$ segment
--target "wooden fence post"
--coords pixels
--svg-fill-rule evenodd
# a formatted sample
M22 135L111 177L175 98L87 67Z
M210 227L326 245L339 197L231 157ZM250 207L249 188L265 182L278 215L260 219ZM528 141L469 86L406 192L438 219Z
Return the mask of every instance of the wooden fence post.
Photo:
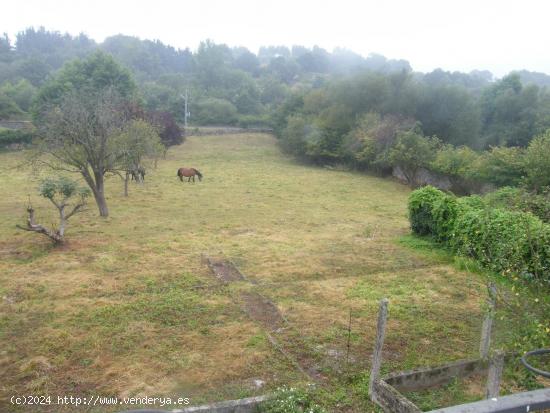
M491 334L494 315L496 304L496 299L497 291L495 286L492 282L488 286L489 297L487 301L488 308L485 317L483 321L482 327L480 347L480 357L485 360L488 357L489 353L491 338Z
M379 310L377 326L377 333L374 351L372 361L372 365L369 383L369 395L371 400L375 401L375 395L373 390L375 382L379 380L382 357L382 352L385 336L385 332L388 310L388 298L383 298L379 304Z
M500 385L504 362L504 352L500 350L497 350L492 358L490 359L488 372L487 383L486 398L489 399L498 397L499 393Z

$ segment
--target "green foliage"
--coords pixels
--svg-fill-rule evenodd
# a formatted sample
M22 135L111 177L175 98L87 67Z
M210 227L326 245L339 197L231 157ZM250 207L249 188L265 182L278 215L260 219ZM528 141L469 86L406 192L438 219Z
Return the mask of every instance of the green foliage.
M436 235L436 225L433 208L436 203L447 197L444 193L431 186L426 186L417 190L413 191L409 197L408 204L409 221L413 232L420 235Z
M423 167L428 167L435 158L437 150L441 142L436 138L425 137L416 131L412 131L401 132L398 134L396 142L389 151L388 157L389 163L393 166L397 166L401 167L405 175L410 183L414 183L416 172Z
M547 119L544 114L543 98L547 92L539 89L536 85L523 85L518 74L514 73L505 77L484 90L480 101L483 124L483 133L485 142L490 145L527 146L530 139L540 130L550 127Z
M195 123L203 125L235 125L238 120L238 112L236 107L230 102L224 99L214 98L206 98L198 102L196 110L193 119Z
M261 411L265 413L326 413L326 410L314 402L312 398L312 392L313 391L290 387L282 387L277 390L272 398L262 404Z
M550 187L550 129L543 134L534 138L529 144L524 156L525 160L526 184L537 191L541 191L545 187Z
M489 193L484 196L484 201L489 207L507 209L532 213L544 222L550 223L550 194L548 191L536 194L528 191L524 188L503 187L493 192Z
M412 192L409 199L409 215L412 231L420 235L430 235L435 239L450 246L456 253L476 259L485 267L502 274L516 274L526 279L546 282L550 282L550 225L545 224L531 214L486 207L478 196L466 201L459 200L429 186Z
M516 147L494 147L487 151L483 152L474 165L472 175L477 178L483 181L492 183L498 186L510 185L515 186L520 184L525 175L524 151L520 148Z
M129 71L116 62L113 57L101 51L97 51L84 60L75 60L64 65L57 75L49 80L39 91L33 106L33 113L35 117L39 117L52 105L59 105L65 95L76 92L87 95L91 98L99 95L107 90L111 89L122 98L128 100L134 100L137 90L136 85Z
M90 190L87 188L79 186L77 182L62 176L60 177L44 179L40 184L39 189L40 195L51 200L56 200L57 197L62 197L63 199L67 199L77 195L80 199L84 199L90 196Z
M9 119L14 117L23 113L13 98L9 96L5 93L0 90L0 119Z
M512 273L517 274L527 279L536 279L540 281L550 281L550 226L546 225L530 214L488 208L483 210L472 210L466 211L457 218L455 229L455 236L452 242L453 248L460 254L470 256L481 262L484 266L496 272L506 274Z
M423 88L421 93L420 101L416 110L416 117L422 124L425 133L442 137L445 137L446 142L455 145L462 145L479 146L478 142L481 125L481 119L479 110L476 105L474 96L463 87L445 84L447 85L429 85Z
M13 84L9 82L4 83L0 88L0 94L3 93L14 101L18 108L19 108L23 111L28 112L30 109L33 97L36 93L36 89L30 82L25 79L23 79L18 82Z
M163 153L164 147L156 130L152 125L143 120L134 120L123 126L122 133L108 143L113 146L112 151L117 154L119 166L123 171L129 171L140 165L145 157L158 157Z
M35 136L34 132L22 130L16 130L6 129L4 130L0 130L0 148L6 147L10 145L15 144L25 145L30 144Z
M445 145L438 151L434 161L430 164L430 169L436 172L444 174L448 176L464 178L468 179L474 175L473 169L480 155L468 147L462 146L457 148L450 145Z
M282 134L281 144L284 151L297 156L302 156L306 153L309 140L313 140L317 130L310 124L304 116L300 115L289 117L287 125Z

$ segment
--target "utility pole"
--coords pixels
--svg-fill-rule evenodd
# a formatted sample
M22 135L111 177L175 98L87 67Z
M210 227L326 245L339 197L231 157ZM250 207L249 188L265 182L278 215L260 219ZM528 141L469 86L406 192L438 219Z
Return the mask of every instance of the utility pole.
M182 97L184 98L184 125L185 129L187 129L188 123L188 119L190 114L188 110L188 89L186 88L184 97L183 95Z

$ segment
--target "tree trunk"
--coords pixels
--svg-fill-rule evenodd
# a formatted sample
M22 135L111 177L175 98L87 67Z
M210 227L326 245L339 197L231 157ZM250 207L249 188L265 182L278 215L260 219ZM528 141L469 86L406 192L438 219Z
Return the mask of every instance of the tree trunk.
M64 233L66 226L66 221L67 223L65 216L65 206L67 206L63 203L59 208L60 222L58 231L59 235L63 238L64 237Z
M108 214L108 209L106 201L104 194L104 176L100 173L94 173L95 179L95 188L92 188L93 193L98 207L100 216L103 217L107 217L109 213Z
M102 173L94 171L94 178L91 177L90 171L86 169L82 169L81 173L92 192L99 210L100 216L104 217L108 217L108 209L104 194L104 177Z

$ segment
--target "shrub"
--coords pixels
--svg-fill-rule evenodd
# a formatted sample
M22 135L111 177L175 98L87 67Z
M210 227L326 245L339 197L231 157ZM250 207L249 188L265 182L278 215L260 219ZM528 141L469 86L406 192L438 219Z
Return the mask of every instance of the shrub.
M31 143L34 137L34 133L29 131L17 130L5 129L7 130L0 130L0 148L4 148L14 144L26 145Z
M463 211L469 209L480 210L486 208L487 206L484 200L481 196L477 195L470 195L472 196L463 197L456 199L459 205Z
M237 108L230 102L228 100L216 98L208 98L200 100L197 104L196 113L193 119L197 124L206 125L235 125L238 120Z
M457 177L465 179L471 178L473 174L472 168L479 156L476 152L469 148L464 146L456 148L451 145L446 145L438 151L435 159L430 166L431 170L453 177Z
M532 193L522 188L503 187L484 196L484 200L488 206L532 213L544 222L550 223L550 193L546 191L538 194Z
M454 229L455 233L451 245L459 254L470 256L478 260L486 267L494 271L502 273L516 273L528 279L538 279L546 282L550 281L550 227L544 224L532 214L487 208L483 210L468 209L458 216Z
M490 151L485 151L477 160L472 168L474 177L482 181L489 182L499 186L507 186L505 185L515 186L520 184L526 174L525 167L524 153L523 149L515 147L493 147Z
M409 198L409 215L412 231L420 235L429 235L438 241L450 246L458 254L468 256L477 260L485 267L504 274L512 273L517 274L526 279L550 282L550 227L531 213L505 210L488 206L500 199L505 199L517 190L507 189L485 200L478 196L474 196L457 199L430 186L414 191Z
M409 184L415 185L418 171L421 168L427 168L435 158L440 141L434 137L425 137L418 131L399 132L396 141L389 151L388 156L389 163L393 166L400 166Z
M454 232L455 222L460 211L460 205L454 196L445 195L436 199L432 207L433 234L436 240L442 242L450 241L454 236Z
M442 192L431 186L425 186L423 188L413 191L409 197L408 206L409 218L412 231L420 235L435 235L436 226L433 208L436 202L442 200L446 195Z
M525 152L525 160L526 182L528 186L539 192L540 192L542 188L550 186L550 129L542 135L535 138L530 142L528 147Z

